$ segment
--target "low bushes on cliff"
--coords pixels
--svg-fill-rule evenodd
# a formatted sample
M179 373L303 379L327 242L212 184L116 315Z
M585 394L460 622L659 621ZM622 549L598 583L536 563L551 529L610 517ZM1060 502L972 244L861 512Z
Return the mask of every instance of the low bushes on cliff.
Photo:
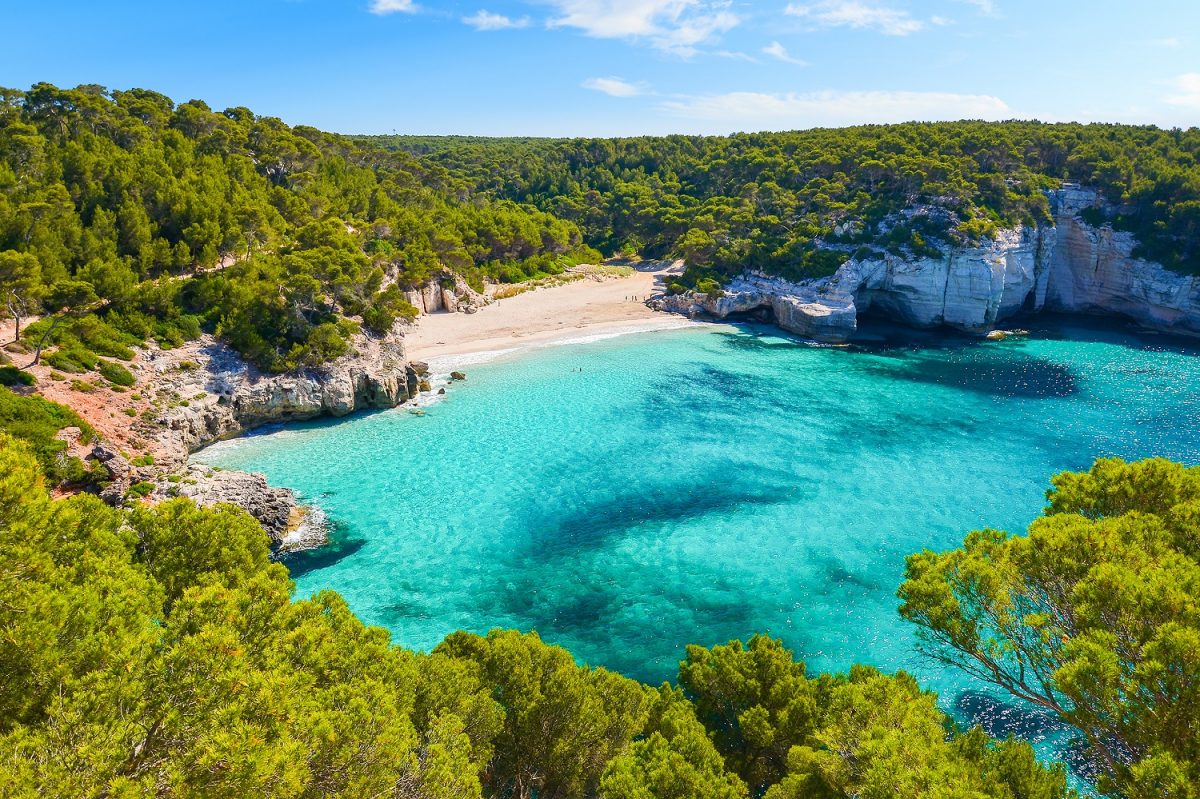
M78 482L88 478L88 469L78 458L66 456L67 442L55 437L63 428L76 427L81 431L80 440L86 444L95 438L95 431L71 409L38 396L24 396L16 394L4 387L0 387L0 435L7 434L24 441L36 457L38 464L52 484Z
M32 386L37 381L33 375L14 366L5 364L7 365L0 365L0 386Z
M135 376L126 368L120 364L113 361L100 361L97 366L97 370L101 376L115 385L124 387L128 387L134 385L136 381Z

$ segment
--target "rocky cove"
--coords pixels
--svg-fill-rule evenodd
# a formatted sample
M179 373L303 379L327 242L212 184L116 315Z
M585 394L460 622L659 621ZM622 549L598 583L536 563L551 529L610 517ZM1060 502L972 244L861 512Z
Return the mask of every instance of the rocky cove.
M1186 335L1200 335L1200 278L1178 274L1134 255L1136 241L1131 234L1089 224L1080 214L1086 209L1104 205L1099 195L1090 188L1067 187L1048 193L1054 224L1009 228L978 247L949 249L938 257L904 258L889 254L878 260L847 260L833 276L793 283L750 271L729 283L721 294L706 295L693 292L656 298L650 303L659 310L720 319L739 314L765 312L784 330L825 342L845 342L856 332L859 314L874 313L915 328L950 327L967 333L984 335L1019 312L1057 311L1128 318L1150 329Z
M429 389L426 365L405 359L402 334L398 330L381 338L356 336L352 352L324 366L283 374L264 374L215 337L207 334L181 347L169 350L150 348L139 353L136 365L140 395L152 400L152 406L132 421L132 433L146 443L148 456L128 460L113 440L96 445L88 454L108 472L109 482L100 495L114 504L133 496L146 496L153 502L179 496L191 498L202 506L229 502L245 508L263 525L277 548L307 548L324 543L325 529L319 513L300 504L291 489L271 487L261 474L217 470L189 462L188 455L218 440L233 437L265 425L345 415L364 410L393 408Z
M657 310L719 320L743 314L765 314L782 329L817 341L846 342L857 332L859 314L877 314L913 328L947 327L982 336L1019 312L1053 311L1129 318L1150 329L1200 336L1200 281L1134 256L1135 241L1130 234L1088 224L1080 213L1102 202L1093 190L1066 187L1050 193L1053 224L1006 229L979 247L953 249L937 257L848 260L830 277L794 283L750 271L730 282L721 294L657 294L646 303ZM210 444L267 425L397 407L429 389L427 365L406 358L403 325L383 337L357 336L351 353L326 365L285 374L263 374L210 334L174 350L147 349L138 358L142 390L159 398L154 414L145 414L134 424L153 447L154 465L134 465L110 445L100 445L91 455L106 467L112 480L105 497L115 502L125 498L135 485L152 484L151 502L184 495L203 505L231 502L244 508L263 524L278 549L306 549L325 543L325 526L318 510L304 507L290 489L271 487L262 474L220 470L188 462L188 455ZM489 301L457 279L444 278L408 294L419 313L473 313Z

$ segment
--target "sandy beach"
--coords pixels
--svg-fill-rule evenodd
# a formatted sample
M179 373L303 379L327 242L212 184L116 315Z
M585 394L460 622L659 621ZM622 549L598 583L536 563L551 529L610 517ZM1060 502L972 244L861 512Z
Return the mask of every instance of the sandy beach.
M445 363L464 360L471 356L556 344L578 339L677 327L690 323L684 317L652 311L642 301L661 290L664 279L678 267L666 262L645 262L635 266L635 272L627 277L590 277L561 285L536 289L508 298L498 300L474 313L436 313L420 317L405 335L406 353L412 359L429 362L435 367Z

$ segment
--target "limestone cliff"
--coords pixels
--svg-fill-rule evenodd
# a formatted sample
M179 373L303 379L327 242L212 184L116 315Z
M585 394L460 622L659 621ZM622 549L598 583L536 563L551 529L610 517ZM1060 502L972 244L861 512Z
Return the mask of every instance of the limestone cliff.
M489 302L487 296L471 288L461 276L446 272L417 289L406 291L406 299L422 314L441 312L452 312L473 313Z
M380 339L357 336L351 353L328 364L281 375L263 374L221 342L206 335L178 350L156 353L147 358L147 365L157 373L153 382L159 393L171 397L156 421L161 451L181 457L212 442L265 424L310 419L322 416L343 416L362 409L391 408L417 395L422 366L405 362L401 336L393 335Z
M849 259L830 277L794 283L751 272L731 282L722 296L688 294L653 299L654 306L667 311L724 318L733 313L768 309L782 328L821 341L846 341L856 330L858 313L876 313L915 328L946 326L981 335L1018 312L1048 310L1116 316L1131 319L1149 328L1184 334L1200 335L1200 278L1180 275L1133 255L1136 243L1131 234L1088 224L1079 213L1101 202L1094 191L1073 188L1050 192L1054 224L1003 230L979 247L950 249L936 257L906 258L889 255L877 260Z
M1052 205L1055 215L1057 234L1046 270L1046 293L1039 307L1069 312L1116 315L1132 319L1149 328L1188 335L1200 335L1200 277L1178 275L1153 262L1134 257L1136 242L1132 234L1090 225L1081 218L1080 211L1097 204L1096 193L1085 189L1068 189L1052 193Z
M323 529L312 509L301 506L292 490L270 487L263 475L213 470L186 462L188 454L203 446L265 424L343 415L362 410L393 407L418 395L425 365L406 361L399 331L382 338L357 336L352 343L352 352L326 365L280 375L263 374L210 334L174 350L148 350L142 358L143 391L155 393L154 416L138 422L143 432L154 440L154 466L138 468L136 478L156 483L152 500L185 495L203 506L226 502L240 505L258 519L280 548L307 548L323 542ZM125 459L96 456L107 467L118 495L110 498L116 502L133 481Z

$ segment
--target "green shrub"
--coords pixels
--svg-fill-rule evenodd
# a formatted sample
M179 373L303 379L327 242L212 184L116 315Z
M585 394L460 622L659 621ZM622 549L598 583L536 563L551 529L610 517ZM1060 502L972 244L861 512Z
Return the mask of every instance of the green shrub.
M154 465L155 459L152 454L147 453L140 456L135 457L131 459L130 463L135 466L149 466Z
M67 443L54 437L60 429L73 426L81 430L80 442L89 443L95 438L95 431L71 409L38 396L22 396L0 386L0 430L28 442L52 483L83 482L87 477L87 469L78 458L59 457L67 447Z
M709 298L714 299L721 297L724 293L719 282L711 278L706 278L697 282L695 290L699 293L706 294Z
M120 331L94 315L89 314L74 322L70 328L70 333L76 338L89 350L97 354L127 360L133 359L135 353L129 345L139 341Z
M64 372L79 373L95 370L98 360L95 354L76 344L67 346L42 356L42 360L49 365Z
M97 371L106 379L117 386L132 386L136 381L135 376L126 368L121 364L111 361L100 361L97 367Z
M146 496L153 492L155 485L151 482L143 481L133 484L128 490L126 495L130 498L141 498Z
M72 390L83 393L91 393L96 390L96 386L92 383L84 380L76 379L70 380L70 386Z
M35 384L36 378L31 374L10 365L0 366L0 385L7 386L19 386L17 385L31 386Z

